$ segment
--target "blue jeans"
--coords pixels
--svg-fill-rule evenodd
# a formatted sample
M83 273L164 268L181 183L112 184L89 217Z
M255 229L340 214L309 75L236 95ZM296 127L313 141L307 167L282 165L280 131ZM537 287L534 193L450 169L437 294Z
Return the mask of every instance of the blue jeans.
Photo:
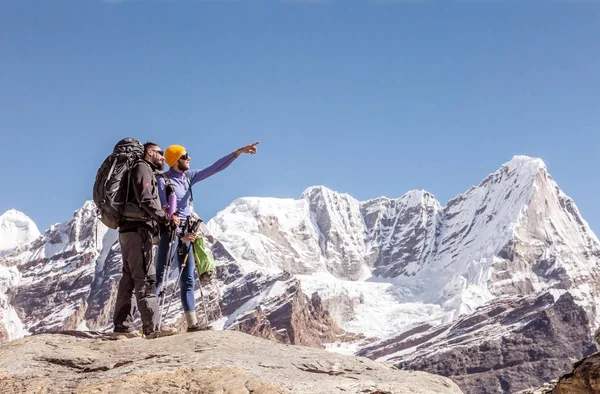
M180 272L187 254L186 264L181 274L180 283L180 296L184 312L195 311L194 278L194 269L195 263L193 254L191 248L190 242L183 242L176 236L172 249L173 260L171 264L171 269L176 263ZM158 294L163 279L163 275L169 275L165 271L169 246L170 234L162 234L159 243L156 258L156 293Z

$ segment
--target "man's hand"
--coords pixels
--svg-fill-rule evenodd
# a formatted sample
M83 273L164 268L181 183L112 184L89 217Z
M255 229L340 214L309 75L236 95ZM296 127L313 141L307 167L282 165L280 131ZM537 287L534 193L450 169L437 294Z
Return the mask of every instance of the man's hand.
M179 217L175 214L174 213L171 217L173 221L173 222L177 228L179 226L181 221Z
M243 153L250 154L255 154L257 151L257 147L256 147L259 143L260 142L255 142L255 143L248 145L245 146L236 150L234 153L237 157L238 156Z
M193 242L196 240L197 236L195 233L189 233L180 238L182 241L187 242Z

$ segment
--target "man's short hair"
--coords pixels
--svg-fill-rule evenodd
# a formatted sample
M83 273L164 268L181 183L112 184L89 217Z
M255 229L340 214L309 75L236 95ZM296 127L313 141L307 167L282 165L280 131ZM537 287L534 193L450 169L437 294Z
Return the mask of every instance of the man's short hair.
M146 155L148 154L148 150L154 147L159 147L159 145L153 142L148 141L143 145L144 149L144 155Z

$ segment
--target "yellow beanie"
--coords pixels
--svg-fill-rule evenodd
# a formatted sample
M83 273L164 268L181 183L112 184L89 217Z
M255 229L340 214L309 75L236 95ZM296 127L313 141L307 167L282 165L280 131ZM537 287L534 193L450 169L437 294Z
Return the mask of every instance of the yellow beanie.
M168 165L169 167L173 167L177 162L185 150L184 146L178 145L170 145L166 150L164 154L165 161Z

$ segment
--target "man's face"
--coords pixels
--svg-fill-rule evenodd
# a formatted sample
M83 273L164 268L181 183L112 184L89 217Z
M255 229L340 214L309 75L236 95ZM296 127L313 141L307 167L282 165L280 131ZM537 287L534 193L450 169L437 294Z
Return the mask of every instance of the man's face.
M153 146L155 147L151 147L148 151L147 160L160 170L163 168L165 160L163 154L164 156L164 152L157 146Z
M184 152L180 157L177 163L177 167L182 171L186 171L190 169L190 165L191 157L187 152Z

